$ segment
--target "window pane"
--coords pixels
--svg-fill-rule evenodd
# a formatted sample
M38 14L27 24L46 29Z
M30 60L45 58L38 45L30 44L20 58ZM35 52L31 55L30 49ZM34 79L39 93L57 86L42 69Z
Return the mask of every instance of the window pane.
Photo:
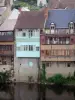
M36 47L36 51L39 51L39 47Z
M26 36L26 33L23 33L23 36Z

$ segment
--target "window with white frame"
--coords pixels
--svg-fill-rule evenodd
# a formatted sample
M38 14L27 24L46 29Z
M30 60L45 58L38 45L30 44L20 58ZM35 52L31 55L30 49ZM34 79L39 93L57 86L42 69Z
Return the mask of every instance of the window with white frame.
M30 39L33 35L33 30L29 30L29 37Z
M19 47L17 47L17 50L20 51L33 51L34 49L34 45L22 45ZM37 47L37 51L39 51L39 47Z
M53 23L51 23L50 28L50 33L53 34L54 34L55 30L55 24Z
M33 66L33 62L29 61L28 63L29 67L32 67Z
M74 32L74 24L75 23L71 22L69 24L69 30L70 34L73 34Z
M29 51L33 51L33 45L29 45Z
M24 38L26 35L26 33L24 32L22 34Z
M38 47L36 47L36 51L39 51L40 48Z

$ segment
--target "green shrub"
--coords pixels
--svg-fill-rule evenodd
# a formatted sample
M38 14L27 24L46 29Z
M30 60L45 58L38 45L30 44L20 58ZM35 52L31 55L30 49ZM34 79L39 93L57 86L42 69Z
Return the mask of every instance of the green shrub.
M61 85L65 83L65 78L60 74L56 74L50 78L49 77L47 81L50 82L51 82L57 85Z
M10 77L10 71L6 71L4 72L0 72L0 83L5 83L10 80L11 75Z
M67 81L75 80L75 70L72 76L69 72L69 74L66 78Z
M75 76L75 70L74 72L74 78Z
M40 81L44 83L46 82L46 75L45 64L42 64L42 68L40 78L41 78Z

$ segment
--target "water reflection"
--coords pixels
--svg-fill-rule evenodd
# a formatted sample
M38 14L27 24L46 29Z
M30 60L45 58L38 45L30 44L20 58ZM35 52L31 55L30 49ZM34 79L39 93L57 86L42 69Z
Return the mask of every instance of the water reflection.
M14 88L10 85L4 84L0 84L0 100L14 100L14 95L13 97L14 94L14 90L13 92Z
M0 85L0 100L75 100L75 89L74 88L70 88L66 87L68 88L63 87L59 86L61 87L57 86L52 86L38 85L27 85L23 83L17 83L17 84L13 86L14 85Z

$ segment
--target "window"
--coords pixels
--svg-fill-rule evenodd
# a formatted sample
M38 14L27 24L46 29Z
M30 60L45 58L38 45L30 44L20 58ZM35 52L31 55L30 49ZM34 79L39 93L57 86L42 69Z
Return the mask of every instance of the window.
M50 29L51 34L54 34L55 30L55 26L53 22L52 24L51 22Z
M4 32L2 32L2 37L4 34Z
M28 66L29 65L31 68L33 66L33 62L29 62Z
M41 56L44 56L44 50L41 50Z
M47 44L50 44L50 40L51 39L47 38Z
M26 52L28 50L28 46L26 44L25 48Z
M46 65L46 67L49 67L49 62L47 62Z
M33 45L29 45L29 51L33 51Z
M12 35L12 32L7 32L7 35Z
M26 36L26 33L23 33L23 36Z
M45 51L47 52L45 52L47 57L49 57L49 55L50 55L48 50Z
M39 47L36 47L36 51L39 51Z
M18 31L22 31L22 29L18 29Z
M29 30L29 38L33 36L33 31L31 30Z
M69 64L68 62L67 67L70 67L70 63Z
M26 46L24 46L24 52L26 50Z
M74 24L75 23L71 22L69 24L69 32L72 34L74 31Z
M70 42L70 38L66 38L66 44L69 44Z
M51 26L51 31L53 29L54 31L54 26Z

